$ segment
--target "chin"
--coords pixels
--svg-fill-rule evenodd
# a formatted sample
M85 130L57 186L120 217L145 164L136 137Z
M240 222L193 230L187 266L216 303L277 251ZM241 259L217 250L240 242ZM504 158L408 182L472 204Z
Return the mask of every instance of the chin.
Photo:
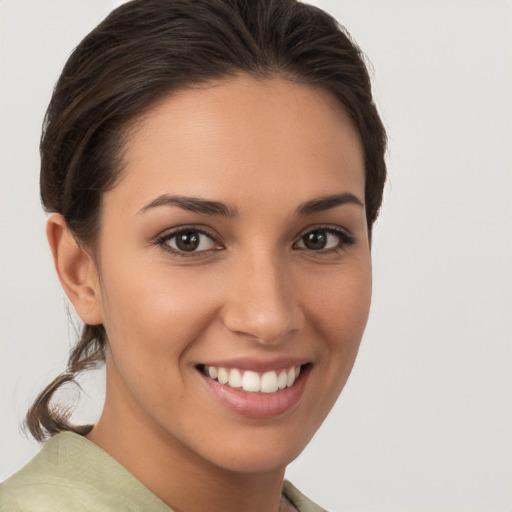
M229 471L237 473L267 473L279 471L283 471L290 462L297 458L304 449L313 434L309 435L302 433L298 438L296 429L295 432L268 433L258 432L247 436L233 435L230 443L222 443L220 439L214 450L203 456L215 465Z
M231 457L225 457L220 460L218 465L224 469L236 473L244 474L265 473L271 473L283 471L289 463L293 461L302 451L304 447L287 453L270 453L266 450L258 450L257 453L242 453L240 451Z

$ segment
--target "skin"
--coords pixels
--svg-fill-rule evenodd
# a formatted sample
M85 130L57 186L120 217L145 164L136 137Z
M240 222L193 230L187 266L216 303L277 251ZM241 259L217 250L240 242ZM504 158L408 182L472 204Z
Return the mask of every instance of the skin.
M94 253L77 245L60 215L51 216L48 223L48 236L61 282L83 321L93 324L103 323L108 335L106 402L102 416L88 438L109 453L176 511L278 511L285 466L302 451L334 404L351 371L368 316L371 292L371 262L364 204L364 160L360 141L340 103L328 92L278 78L260 79L243 76L179 92L159 103L132 127L125 146L123 179L103 197L101 228ZM268 418L249 418L231 411L212 397L195 366L208 361L247 357L262 361L291 356L308 360L311 369L300 401L284 413ZM214 239L204 238L198 257L188 257L170 252L156 238L179 226L192 226L207 230ZM197 213L169 204L143 209L164 193L222 202L237 213L232 216ZM340 237L330 235L331 249L311 250L304 245L303 234L327 226L349 233L354 243L340 244ZM347 203L299 216L296 209L314 199L345 192L357 197L362 204Z

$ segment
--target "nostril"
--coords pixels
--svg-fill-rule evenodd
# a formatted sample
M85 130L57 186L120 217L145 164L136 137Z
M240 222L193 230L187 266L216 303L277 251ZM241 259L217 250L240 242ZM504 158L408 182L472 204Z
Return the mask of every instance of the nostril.
M234 276L233 283L229 296L222 309L222 320L225 326L229 331L252 338L265 345L277 344L286 339L291 332L300 329L304 322L303 313L296 300L289 285L283 282L284 275L274 276L272 271L263 272L253 265L247 265L244 269L244 275L238 279ZM246 276L250 274L250 282Z

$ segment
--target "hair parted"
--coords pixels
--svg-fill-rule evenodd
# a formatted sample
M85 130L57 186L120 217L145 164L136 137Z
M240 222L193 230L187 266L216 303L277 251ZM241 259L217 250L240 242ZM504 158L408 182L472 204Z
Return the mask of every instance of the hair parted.
M258 78L279 77L330 91L343 105L360 137L365 157L365 198L368 229L370 233L381 204L386 174L385 156L386 134L372 97L370 78L361 52L344 29L328 14L316 7L294 0L133 0L120 6L81 41L68 60L56 85L45 118L40 146L41 160L40 191L45 210L62 214L78 242L93 249L100 223L102 193L114 186L123 169L123 148L129 126L159 101L173 92L193 85L246 73ZM62 430L70 430L82 434L90 432L92 425L76 426L50 402L54 394L64 383L73 382L78 373L104 363L107 338L103 325L85 325L80 340L70 355L67 371L53 381L37 398L27 414L26 425L36 439L41 440Z

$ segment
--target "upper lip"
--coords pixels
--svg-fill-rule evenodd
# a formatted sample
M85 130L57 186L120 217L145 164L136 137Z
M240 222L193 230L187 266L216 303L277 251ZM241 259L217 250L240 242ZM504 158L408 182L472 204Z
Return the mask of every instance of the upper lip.
M251 357L242 357L230 359L218 360L213 360L201 363L201 366L210 366L244 370L248 371L263 372L288 368L295 366L301 366L310 362L311 361L305 358L283 356L281 357L265 360Z

